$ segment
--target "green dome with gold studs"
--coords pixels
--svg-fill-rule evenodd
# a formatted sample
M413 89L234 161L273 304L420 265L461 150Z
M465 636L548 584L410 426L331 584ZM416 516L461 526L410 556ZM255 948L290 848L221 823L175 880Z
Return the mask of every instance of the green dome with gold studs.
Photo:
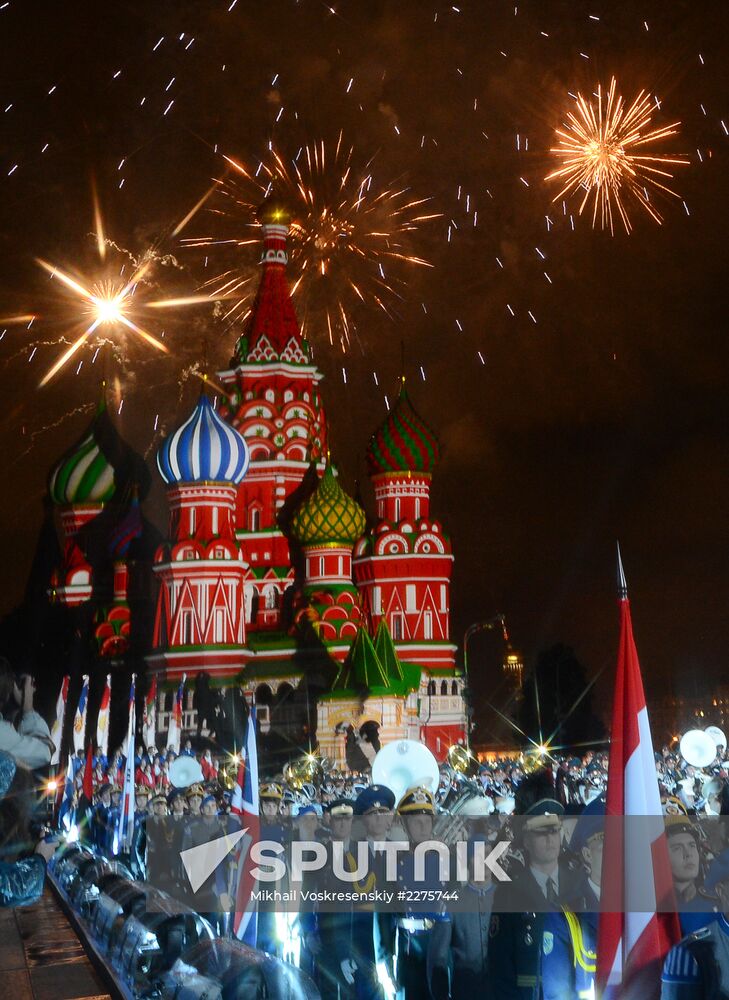
M364 532L366 523L364 512L358 503L343 490L336 479L332 466L328 464L320 480L316 490L298 509L293 518L291 529L294 536L303 546L310 547L322 545L341 545L351 547Z

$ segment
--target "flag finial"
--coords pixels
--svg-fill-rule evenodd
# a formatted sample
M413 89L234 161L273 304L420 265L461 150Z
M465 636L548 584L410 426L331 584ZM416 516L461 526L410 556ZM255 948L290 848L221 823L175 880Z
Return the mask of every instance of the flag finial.
M621 554L620 545L617 541L617 559L619 595L621 599L627 599L628 593L627 583L624 571Z

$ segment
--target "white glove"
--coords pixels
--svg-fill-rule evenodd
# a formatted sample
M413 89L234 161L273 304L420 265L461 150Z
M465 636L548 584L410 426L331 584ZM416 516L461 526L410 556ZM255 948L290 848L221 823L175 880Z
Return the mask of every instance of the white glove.
M340 966L344 979L349 985L353 985L355 980L355 973L358 967L354 961L348 958L342 961Z

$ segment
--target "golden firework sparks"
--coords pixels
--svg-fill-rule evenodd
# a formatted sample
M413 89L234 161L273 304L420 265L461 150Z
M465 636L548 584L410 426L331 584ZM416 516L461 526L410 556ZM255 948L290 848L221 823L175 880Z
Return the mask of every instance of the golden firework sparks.
M353 326L351 316L356 305L370 305L390 315L406 284L402 268L433 266L410 249L410 236L425 222L441 216L428 208L431 198L414 198L407 186L378 187L370 161L357 169L355 147L344 145L342 133L330 148L323 139L303 147L290 162L275 148L253 169L226 155L229 174L216 182L176 229L176 233L210 200L208 210L228 233L187 238L182 241L186 247L203 249L227 247L235 251L258 242L256 214L262 200L273 188L287 203L292 213L289 243L292 275L292 292L301 304L303 329L315 322L327 331L330 344L337 338L346 350ZM227 267L219 270L201 286L214 297L232 300L225 318L246 318L255 286L255 268L236 254Z
M75 277L66 271L40 258L36 258L38 264L72 294L77 321L71 332L72 342L51 367L39 383L41 387L47 384L88 341L98 331L113 335L115 331L129 331L159 352L169 353L167 346L139 323L139 312L143 309L171 308L211 301L209 295L199 295L183 298L172 298L153 301L141 300L138 291L147 284L148 275L158 256L151 247L135 265L130 279L102 277L95 281L82 277ZM94 208L97 247L103 263L106 254L107 240L105 236L98 200L94 190Z
M550 150L561 162L561 166L547 175L546 180L560 180L564 185L552 201L577 193L581 187L584 191L579 210L580 215L588 203L592 200L592 224L614 232L614 211L618 214L628 234L632 226L628 213L629 201L633 198L658 224L662 223L662 216L650 198L651 193L681 197L666 184L674 175L667 167L688 163L687 159L666 154L645 155L640 151L647 146L677 134L679 122L650 130L651 120L656 106L645 91L641 91L629 106L616 91L616 80L613 76L606 95L598 84L596 101L589 101L578 93L576 102L577 110L567 114L567 124L555 131L560 141Z

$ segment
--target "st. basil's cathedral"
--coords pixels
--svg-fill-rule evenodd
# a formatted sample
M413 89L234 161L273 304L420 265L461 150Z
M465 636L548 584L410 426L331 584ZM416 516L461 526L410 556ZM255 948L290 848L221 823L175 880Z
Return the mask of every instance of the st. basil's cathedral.
M353 765L347 746L376 747L399 737L423 741L439 759L467 736L464 679L456 664L449 619L452 554L449 537L430 511L430 486L439 458L438 438L416 411L402 381L397 399L372 437L365 456L377 506L372 519L342 487L329 454L321 375L298 323L286 277L288 217L284 206L269 198L260 211L263 245L261 285L228 369L216 375L224 397L203 391L189 418L160 444L156 465L166 488L170 527L145 568L152 584L146 589L156 608L144 655L148 685L157 680L157 728L163 745L175 691L186 676L184 728L195 733L216 727L193 697L201 683L214 691L239 688L249 705L255 704L261 733L276 732L295 754L314 746L341 766ZM51 598L71 609L86 609L83 626L93 632L94 653L106 674L128 654L136 614L129 581L145 572L138 543L143 527L138 467L131 469L102 402L91 428L51 472L48 495L59 512L65 550L51 582Z

